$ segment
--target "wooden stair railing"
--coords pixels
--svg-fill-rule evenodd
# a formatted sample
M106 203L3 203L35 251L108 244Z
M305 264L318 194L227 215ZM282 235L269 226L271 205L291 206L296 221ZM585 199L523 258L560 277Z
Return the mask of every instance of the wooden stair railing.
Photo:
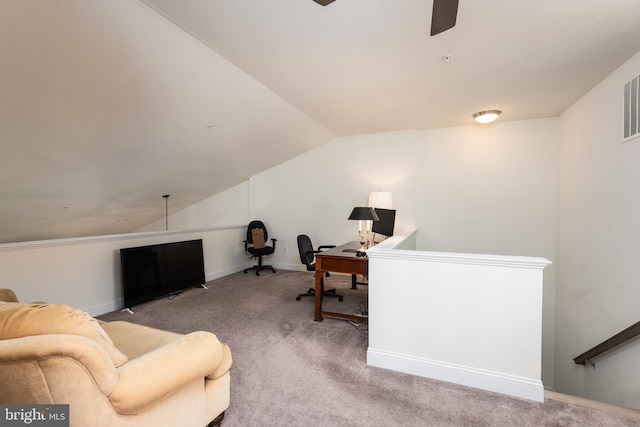
M612 349L628 342L640 335L640 322L638 322L633 325L620 332L573 359L575 364L579 364L584 365L589 364L595 367L595 364L591 361L595 358Z

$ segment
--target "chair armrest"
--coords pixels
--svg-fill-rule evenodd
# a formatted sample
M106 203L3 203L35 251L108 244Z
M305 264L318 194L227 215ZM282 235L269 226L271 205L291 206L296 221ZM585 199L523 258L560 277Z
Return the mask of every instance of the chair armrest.
M155 403L177 391L184 386L201 378L204 386L205 377L217 377L223 375L231 367L231 356L227 347L219 341L214 334L203 331L198 331L186 335L177 340L167 344L128 362L116 369L120 378L113 392L108 396L115 410L120 414L133 415L140 413Z
M318 249L320 251L323 249L329 249L334 248L337 246L335 245L322 245L324 246L319 246Z
M273 241L272 242L272 246L275 250L276 244L277 239L273 238L269 240Z

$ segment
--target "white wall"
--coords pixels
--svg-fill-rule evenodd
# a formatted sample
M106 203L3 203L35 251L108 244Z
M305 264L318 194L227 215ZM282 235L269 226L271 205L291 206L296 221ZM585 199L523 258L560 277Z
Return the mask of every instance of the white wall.
M470 126L423 131L419 165L417 218L418 230L417 245L420 250L478 253L502 255L537 256L555 262L556 210L556 165L559 130L557 117L533 120L498 123L488 126ZM553 357L554 333L555 267L553 263L544 270L543 337L543 367L542 378L546 387L554 387L554 368Z
M237 243L244 234L244 229L239 227L195 231L148 233L54 240L21 244L0 244L0 287L12 288L22 302L45 301L51 303L64 303L87 311L94 316L118 309L123 307L119 249L145 245L203 238L206 280L210 280L230 274L243 268L246 262L243 250Z
M246 181L240 184L189 207L172 214L168 218L163 218L136 230L137 232L160 231L167 229L167 223L169 230L179 230L200 229L212 227L224 227L248 224L249 201L248 194L250 182ZM171 204L171 197L166 203Z
M489 126L470 126L422 131L422 148L419 167L419 217L418 244L429 250L520 255L553 256L555 248L556 196L556 160L559 137L558 118L497 123Z
M242 242L246 234L245 226L248 220L248 181L169 216L169 232L165 231L166 223L164 218L148 225L132 234L113 235L0 245L0 287L12 288L22 302L41 301L68 304L97 315L121 308L123 304L119 252L119 248L203 238L206 280L211 280L244 269L248 263Z
M346 220L354 207L367 205L369 192L379 190L392 191L394 206L397 210L397 224L415 225L415 194L417 131L412 131L398 132L340 138L253 177L250 180L250 219L260 219L266 223L271 237L277 238L277 252L271 261L287 268L297 269L302 267L297 250L296 235L308 234L315 246L326 244L338 244L358 239L357 223Z
M640 320L640 263L637 258L640 252L640 138L621 144L623 84L640 74L640 53L638 53L565 112L561 117L561 139L559 155L559 193L555 360L556 366L556 388L560 391L616 404L640 409L640 382L637 371L640 354L640 342L636 341L595 361L596 369L575 365L571 359Z

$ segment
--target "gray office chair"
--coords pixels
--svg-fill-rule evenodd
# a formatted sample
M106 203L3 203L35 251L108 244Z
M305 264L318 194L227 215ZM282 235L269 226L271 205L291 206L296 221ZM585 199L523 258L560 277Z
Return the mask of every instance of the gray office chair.
M319 246L317 250L314 250L310 238L306 235L297 235L297 241L299 252L301 262L306 266L307 271L315 271L315 254L322 252L323 249L335 248L335 245L327 245ZM323 296L332 297L336 297L339 301L343 301L343 296L336 294L336 289L324 290L324 275L321 280L322 282L322 292ZM299 294L296 298L299 302L303 296L315 296L315 288L309 288L306 293ZM329 276L328 271L325 276Z

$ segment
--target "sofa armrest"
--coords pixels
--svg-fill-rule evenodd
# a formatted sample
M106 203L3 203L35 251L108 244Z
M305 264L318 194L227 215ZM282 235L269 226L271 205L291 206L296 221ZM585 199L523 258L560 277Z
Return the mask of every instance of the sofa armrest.
M199 378L204 382L205 377L216 375L222 375L229 369L231 362L230 352L226 346L220 342L214 334L202 330L185 335L177 340L167 344L132 360L117 368L119 379L117 384L112 393L108 396L115 410L120 414L133 415L140 413L158 401L174 393L182 387ZM219 372L223 368L225 372Z
M115 367L105 350L96 343L88 338L76 335L58 334L44 334L10 339L0 340L0 362L6 365L28 361L37 361L56 357L72 359L83 365L87 373L92 377L93 381L106 396L115 388L118 378Z

